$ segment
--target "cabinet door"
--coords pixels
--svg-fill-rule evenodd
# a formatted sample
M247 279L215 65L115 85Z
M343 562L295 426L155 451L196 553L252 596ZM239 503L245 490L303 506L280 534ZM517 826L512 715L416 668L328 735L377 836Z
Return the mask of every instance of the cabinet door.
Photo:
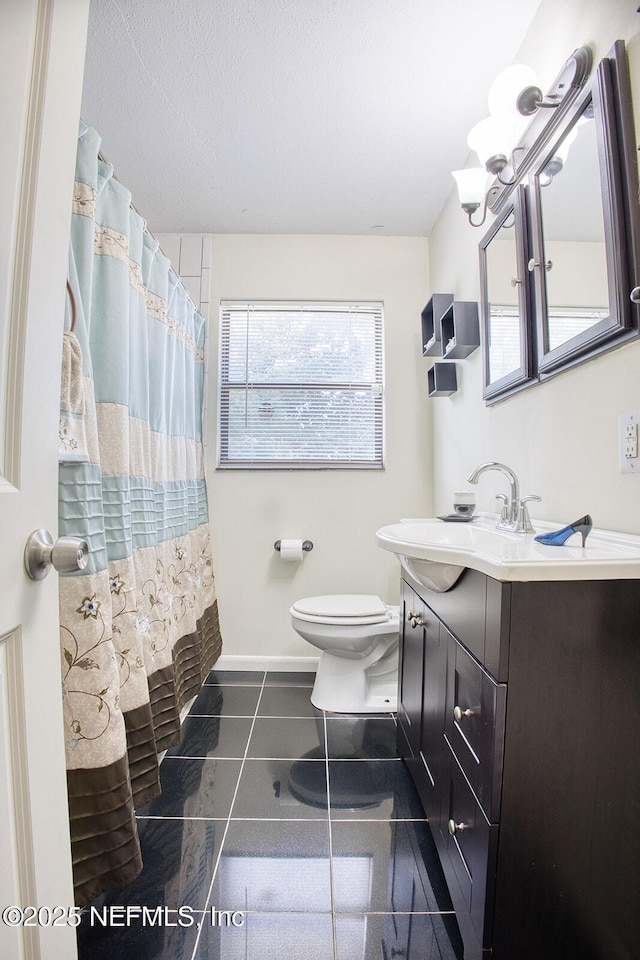
M423 771L421 797L428 819L435 821L439 814L443 783L446 778L444 726L446 686L448 633L427 606L424 618L424 654L422 700L422 715L420 737L420 758Z
M398 718L401 734L399 741L400 754L407 759L415 758L419 756L422 706L422 685L424 650L424 627L425 605L410 587L403 581L402 592L402 627L400 633L400 650L398 704Z
M442 805L436 840L464 945L464 960L479 960L489 955L491 950L498 829L497 824L489 824L453 754L447 749L449 765L447 782L443 789Z
M448 654L448 671L445 719L445 734L456 757L490 822L498 821L500 807L506 695L506 685L497 683L489 675L454 638L450 636Z

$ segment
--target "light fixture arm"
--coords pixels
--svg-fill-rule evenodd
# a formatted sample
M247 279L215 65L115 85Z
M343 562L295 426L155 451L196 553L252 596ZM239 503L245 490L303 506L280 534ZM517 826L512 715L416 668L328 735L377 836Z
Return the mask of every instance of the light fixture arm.
M518 112L523 116L530 116L534 114L538 108L557 108L560 104L562 99L559 94L553 93L546 97L538 86L528 86L523 89L517 98L516 105Z
M525 149L522 145L518 145L513 148L511 155L511 163L512 175L511 179L503 179L501 175L502 171L497 171L496 178L501 185L506 186L512 186L517 182L519 175L516 171L516 164L514 159L515 155L518 151L524 151Z
M467 215L470 225L474 227L479 227L483 225L486 219L487 209L486 196L482 205L478 204L463 204L463 209ZM482 206L482 218L478 221L473 221L473 214Z

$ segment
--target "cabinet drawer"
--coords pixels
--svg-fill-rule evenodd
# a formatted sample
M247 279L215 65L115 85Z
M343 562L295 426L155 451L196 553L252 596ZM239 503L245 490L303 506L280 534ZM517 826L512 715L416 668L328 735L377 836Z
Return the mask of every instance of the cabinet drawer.
M403 577L457 639L461 641L495 678L506 682L508 657L508 628L512 584L499 582L475 570L466 569L454 586L444 593L437 593L417 583L405 571Z
M496 854L498 826L487 821L454 757L450 755L450 774L449 787L441 811L440 833L444 850L443 865L465 943L465 957L476 952L472 930L482 948L487 949L491 946Z
M425 601L453 634L467 646L480 661L484 662L485 648L485 629L487 594L487 577L475 570L466 569L460 578L450 590L439 594L424 587L420 592Z
M490 822L495 822L499 819L505 716L506 686L495 682L454 638L449 637L449 648L447 688L445 719L445 734L453 752L477 796Z

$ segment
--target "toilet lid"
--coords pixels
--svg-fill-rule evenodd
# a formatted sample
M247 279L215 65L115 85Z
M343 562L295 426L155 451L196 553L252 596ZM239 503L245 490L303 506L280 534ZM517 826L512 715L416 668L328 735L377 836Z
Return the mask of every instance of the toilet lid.
M329 595L305 598L297 601L293 604L293 610L305 617L338 618L347 622L351 619L360 621L365 617L367 622L377 622L389 619L389 611L387 606L378 596L372 595Z

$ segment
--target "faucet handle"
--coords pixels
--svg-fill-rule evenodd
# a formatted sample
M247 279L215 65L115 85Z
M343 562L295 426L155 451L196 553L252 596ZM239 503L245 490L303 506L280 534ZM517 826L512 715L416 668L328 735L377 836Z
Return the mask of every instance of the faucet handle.
M527 495L521 499L519 506L519 514L517 524L517 532L528 533L534 533L535 531L531 523L527 503L529 501L536 501L540 502L542 498L537 495Z
M500 521L500 523L504 523L508 522L510 518L509 503L509 497L504 494L496 494L496 500L501 500L502 502Z

